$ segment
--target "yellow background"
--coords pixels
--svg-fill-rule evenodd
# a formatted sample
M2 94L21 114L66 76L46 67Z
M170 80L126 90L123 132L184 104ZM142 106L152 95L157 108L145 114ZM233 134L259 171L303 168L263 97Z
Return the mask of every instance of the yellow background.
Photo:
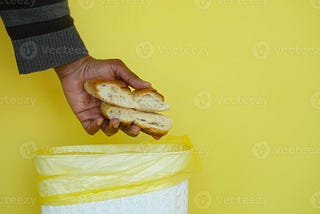
M152 82L154 87L165 95L172 108L167 113L175 122L171 135L188 134L202 160L203 171L193 175L190 181L189 205L191 214L201 214L224 213L228 214L271 213L283 214L320 213L320 54L320 1L220 0L157 1L153 0L87 0L82 1L70 1L71 12L77 27L91 54L98 58L120 58L141 77ZM36 197L35 173L32 163L33 149L57 145L117 143L137 143L150 137L143 134L136 138L130 138L121 133L113 137L107 137L100 133L94 136L87 135L71 111L61 90L60 82L52 70L19 77L11 44L3 26L1 26L0 39L0 116L1 144L0 213L39 213L39 205L29 202ZM17 99L24 99L23 103L16 104Z

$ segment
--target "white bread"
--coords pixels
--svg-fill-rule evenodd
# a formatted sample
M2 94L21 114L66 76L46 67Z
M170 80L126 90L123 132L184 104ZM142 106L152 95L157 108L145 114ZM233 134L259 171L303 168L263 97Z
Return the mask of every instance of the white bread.
M132 108L138 110L148 112L154 112L163 111L169 109L169 105L164 102L164 97L159 93L155 90L151 88L147 89L142 89L131 91L129 87L124 83L120 81L111 81L105 80L101 78L95 78L86 81L84 85L85 88L88 93L104 102L117 106L128 108Z
M143 112L137 111L133 109L124 108L115 106L102 102L101 107L101 112L107 119L111 119L115 118L119 119L122 123L127 125L132 124L139 126L143 132L153 136L160 137L166 134L172 126L173 121L170 119L162 115L157 113Z

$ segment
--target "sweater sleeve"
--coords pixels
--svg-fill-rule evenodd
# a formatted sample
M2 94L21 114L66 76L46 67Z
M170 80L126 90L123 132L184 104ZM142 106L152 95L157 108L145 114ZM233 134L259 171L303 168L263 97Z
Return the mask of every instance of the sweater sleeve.
M76 60L88 54L88 52L75 27L69 11L68 2L65 0L28 0L16 1L0 0L0 14L12 42L15 53L16 60L20 74L25 74L59 66Z

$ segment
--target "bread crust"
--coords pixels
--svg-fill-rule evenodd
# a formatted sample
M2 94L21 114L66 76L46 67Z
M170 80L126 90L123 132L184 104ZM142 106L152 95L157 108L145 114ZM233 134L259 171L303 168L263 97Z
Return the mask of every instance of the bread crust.
M87 83L90 87L95 88L96 88L96 86L103 84L113 84L118 86L122 88L128 89L130 90L127 85L123 82L118 80L106 80L101 77L97 77L97 78L90 79L85 82L86 85Z
M169 131L158 130L160 129L146 128L142 128L142 127L138 125L141 129L141 131L147 134L157 137L161 137L167 134L168 132Z
M163 102L164 100L164 96L161 94L156 90L152 88L148 88L144 89L137 89L132 92L132 95L135 96L142 96L140 95L151 93L155 95L161 99Z
M106 84L110 84L116 86L120 88L122 92L126 93L129 95L131 95L131 91L130 89L124 82L115 80L106 80L102 78L95 78L93 79L88 80L84 83L84 87L85 89L88 93L102 101L107 102L109 101L104 98L105 97L100 96L98 87Z

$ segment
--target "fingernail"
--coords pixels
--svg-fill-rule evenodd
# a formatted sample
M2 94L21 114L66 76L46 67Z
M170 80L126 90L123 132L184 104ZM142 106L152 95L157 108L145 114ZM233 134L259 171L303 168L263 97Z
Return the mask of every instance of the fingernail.
M117 129L119 127L119 123L114 123L113 126L114 129Z
M147 84L149 88L150 87L153 85L149 82L144 81L144 83L147 87Z
M139 133L139 129L140 128L136 127L135 128L134 127L132 131L135 135Z
M97 125L100 126L101 126L102 122L103 124L103 119L101 118L97 120Z

